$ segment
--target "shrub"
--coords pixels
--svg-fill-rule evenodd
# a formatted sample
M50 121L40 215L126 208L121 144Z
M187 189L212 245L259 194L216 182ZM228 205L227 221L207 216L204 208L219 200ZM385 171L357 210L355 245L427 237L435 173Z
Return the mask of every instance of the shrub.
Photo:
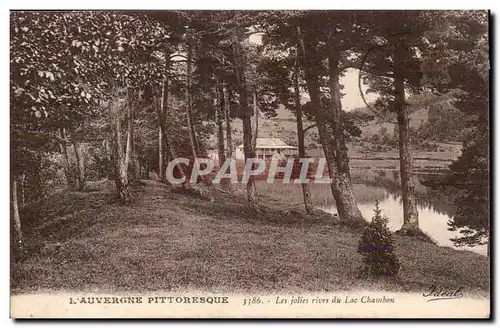
M394 276L398 274L400 267L399 261L394 252L394 242L393 235L389 230L387 226L387 217L383 216L379 207L379 202L377 201L375 206L374 215L371 222L364 230L360 241L358 245L358 251L363 257L363 261L364 265L363 272L372 276Z

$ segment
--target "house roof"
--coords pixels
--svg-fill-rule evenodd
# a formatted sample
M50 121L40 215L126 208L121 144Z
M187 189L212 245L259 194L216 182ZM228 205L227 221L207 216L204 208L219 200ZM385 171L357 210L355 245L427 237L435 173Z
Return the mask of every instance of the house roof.
M279 148L283 149L286 148L291 149L295 149L298 147L291 146L286 144L285 142L278 138L257 138L257 143L256 148ZM243 143L237 147L241 148L243 147Z

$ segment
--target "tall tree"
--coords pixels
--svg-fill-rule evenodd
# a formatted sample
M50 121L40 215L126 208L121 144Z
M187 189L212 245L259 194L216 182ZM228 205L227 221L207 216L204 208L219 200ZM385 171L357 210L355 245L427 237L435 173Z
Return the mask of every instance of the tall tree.
M128 182L127 165L126 165L122 139L121 118L121 114L119 108L114 100L111 100L109 107L109 112L111 120L114 122L113 131L113 144L115 183L119 199L123 205L124 204L130 203L131 199L128 187Z
M295 112L297 123L297 132L298 144L299 158L304 159L306 158L305 145L305 133L303 125L303 120L302 105L300 99L299 76L298 48L296 49L295 52L294 69L293 80L294 98ZM313 213L313 206L310 188L308 183L301 183L305 209L307 213Z
M224 84L223 87L223 97L225 106L225 110L224 112L225 116L226 128L226 158L232 158L233 146L232 140L231 119L230 99L228 87Z
M346 132L345 116L340 105L341 94L338 80L347 63L351 58L354 51L358 51L368 39L364 22L367 15L360 13L337 14L330 12L296 12L274 13L266 12L261 15L259 22L266 31L269 38L286 47L299 49L299 62L304 73L307 91L310 97L310 113L315 121L319 136L327 163L329 175L331 179L330 187L335 200L340 218L348 224L363 224L364 221L355 200L349 168L345 138L341 135ZM329 95L324 94L324 90L330 90Z
M422 86L421 59L420 53L425 52L429 46L424 37L426 31L430 29L432 21L423 11L407 11L395 13L388 11L378 12L374 19L378 22L383 22L390 18L393 23L389 25L378 23L374 31L378 38L378 43L368 50L361 68L365 74L365 81L369 83L371 90L381 95L377 101L378 106L396 114L397 120L400 160L400 173L402 189L403 207L403 224L398 233L412 235L420 233L413 172L413 163L410 148L411 144L409 127L408 106L406 92L419 92Z
M450 230L457 231L460 235L451 240L458 246L472 246L488 244L488 256L490 252L490 164L490 145L489 90L490 80L489 45L489 19L487 11L451 11L430 14L435 23L432 30L427 33L427 37L434 46L431 50L423 54L424 60L423 66L426 80L435 92L451 94L451 104L463 113L466 134L462 143L462 154L450 166L450 173L444 184L455 188L457 195L455 201L456 213L449 222Z
M193 119L192 96L192 82L192 77L193 49L192 42L189 38L191 38L188 35L187 46L187 57L186 61L187 65L186 74L186 101L186 112L187 122L189 130L189 136L190 140L193 159L197 159L199 152L199 148L194 125Z
M219 167L226 161L226 155L224 137L224 130L223 123L225 119L226 104L225 103L226 99L223 88L220 81L215 89L216 100L215 104L216 108L216 113L217 135L218 157ZM227 188L228 184L228 180L222 180L221 183Z
M65 131L65 128L59 128L59 142L60 152L63 156L63 168L66 179L68 186L73 187L75 186L75 180L72 173L72 166L69 159L68 148L68 142Z
M302 52L301 63L305 73L308 91L312 104L316 111L315 117L320 139L327 162L331 183L331 190L337 206L337 210L340 218L347 223L351 222L356 224L362 222L363 218L355 200L349 168L345 139L340 135L344 134L340 105L340 94L338 90L338 85L340 58L340 53L345 50L337 44L333 44L332 37L323 35L323 39L327 37L327 49L315 49L318 43L314 31L318 30L314 25L309 28L307 36L305 36L300 25L296 25L298 44ZM321 64L322 54L328 58L330 87L330 108L324 106L322 100L320 79L324 70ZM340 18L345 27L346 33L351 33L352 23ZM308 26L314 18L310 17L303 25ZM337 40L343 40L340 36ZM343 28L337 26L336 29Z
M85 181L86 183L85 174L85 161L84 156L81 149L81 145L78 141L73 139L72 142L76 160L76 164L78 174L77 176L78 186L78 190L83 191L85 188Z

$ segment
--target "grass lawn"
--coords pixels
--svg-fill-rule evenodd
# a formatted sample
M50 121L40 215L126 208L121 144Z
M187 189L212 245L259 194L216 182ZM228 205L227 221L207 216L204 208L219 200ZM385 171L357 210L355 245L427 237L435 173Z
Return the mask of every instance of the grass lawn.
M214 202L191 195L175 193L168 187L156 181L145 181L133 187L134 203L129 206L119 206L114 199L114 183L107 181L94 184L92 191L60 193L49 199L41 209L42 215L26 232L29 255L24 261L12 264L11 280L12 292L16 294L33 292L70 291L104 292L188 290L223 292L273 292L277 291L298 292L342 291L361 288L365 289L399 291L421 291L433 285L454 288L463 285L467 294L489 295L489 259L478 254L441 247L408 237L396 237L397 254L403 266L399 277L392 279L370 280L359 278L360 256L355 252L361 232L334 225L328 220L308 217L301 213L280 209L279 204L260 199L267 205L259 212L247 206L242 196L216 192Z

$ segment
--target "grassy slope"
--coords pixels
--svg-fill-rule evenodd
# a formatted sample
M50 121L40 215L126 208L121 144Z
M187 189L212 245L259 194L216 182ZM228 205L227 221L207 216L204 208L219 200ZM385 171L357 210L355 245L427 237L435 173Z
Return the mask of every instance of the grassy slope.
M45 206L43 223L35 234L28 235L32 249L37 251L24 261L12 266L12 289L15 293L70 290L104 292L183 290L187 289L240 292L247 291L329 291L361 288L400 291L420 291L434 284L451 287L464 285L467 292L486 294L489 287L489 262L487 258L473 253L444 248L409 238L397 237L397 253L403 265L399 278L373 281L356 278L360 260L355 248L361 234L319 219L306 218L299 213L290 213L268 205L260 214L248 207L242 197L217 192L213 203L195 196L176 193L158 182L146 181L134 188L135 201L132 206L122 207L114 203L113 183L101 182L91 193L67 192L54 196Z

